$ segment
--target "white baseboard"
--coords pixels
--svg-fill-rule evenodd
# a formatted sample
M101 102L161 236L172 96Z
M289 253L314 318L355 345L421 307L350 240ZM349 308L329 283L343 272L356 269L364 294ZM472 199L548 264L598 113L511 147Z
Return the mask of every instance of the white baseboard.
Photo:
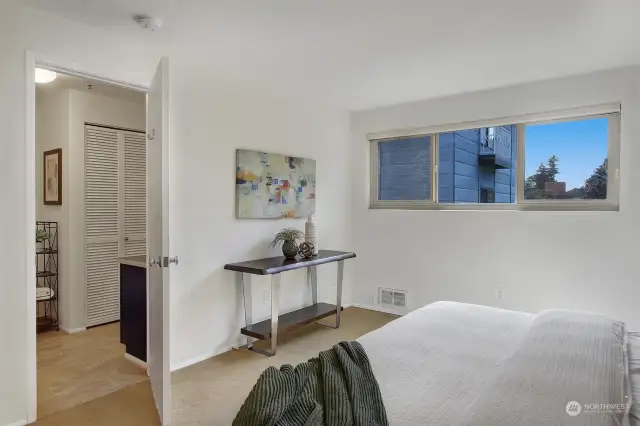
M146 371L147 367L147 363L128 353L125 352L124 357L126 359L145 369Z
M403 316L408 312L406 310L389 308L378 305L361 304L357 303L352 303L350 306L374 311Z
M21 420L17 422L16 422L6 425L7 426L22 426L27 425L27 421L25 420Z
M230 345L228 348L223 348L220 352L216 353L208 354L202 354L197 356L175 364L171 365L170 370L172 372L185 368L192 365L206 360L215 356L233 349Z
M66 327L60 326L60 330L68 334L73 334L83 332L87 331L85 327L70 329Z

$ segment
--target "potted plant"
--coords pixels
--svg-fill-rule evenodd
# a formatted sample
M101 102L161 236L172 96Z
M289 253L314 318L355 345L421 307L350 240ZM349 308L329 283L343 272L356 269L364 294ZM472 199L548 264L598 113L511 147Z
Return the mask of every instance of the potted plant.
M49 236L47 232L43 229L36 229L36 242L39 243L44 242L47 238L48 240Z
M303 232L295 228L284 228L275 235L274 239L269 246L274 248L282 246L282 252L287 259L294 259L299 251L298 241L303 241L305 237Z
M41 249L45 248L43 243L49 238L49 234L43 229L38 229L37 227L36 232L36 249Z

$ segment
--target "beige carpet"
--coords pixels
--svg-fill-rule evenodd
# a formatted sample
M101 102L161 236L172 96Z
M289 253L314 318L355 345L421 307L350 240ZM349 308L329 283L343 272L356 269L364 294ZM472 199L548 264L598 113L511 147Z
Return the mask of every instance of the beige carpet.
M144 381L82 404L50 415L38 420L34 425L39 426L160 426L149 381Z
M353 340L368 332L378 328L396 318L396 316L357 308L346 308L341 317L341 327L335 330L311 324L284 335L280 339L276 356L270 358L245 350L231 351L173 373L172 378L173 415L174 425L206 425L221 426L230 425L238 410L263 370L271 365L296 364L307 360L340 341ZM320 322L327 324L335 324L335 317L328 317Z
M92 328L84 332L69 335L61 331L52 331L37 335L37 378L38 402L37 413L39 419L112 393L143 381L147 380L146 370L124 358L125 348L120 342L119 323L114 323Z
M281 336L276 356L270 358L243 349L225 353L172 374L173 425L190 426L200 425L217 426L229 426L262 371L270 365L279 366L286 363L295 364L305 361L342 340L353 340L368 332L378 328L397 317L392 315L356 308L346 308L342 314L341 327L336 330L311 324ZM159 424L148 380L44 418L35 423L40 426L113 426L155 426ZM335 320L333 316L320 322L332 325Z

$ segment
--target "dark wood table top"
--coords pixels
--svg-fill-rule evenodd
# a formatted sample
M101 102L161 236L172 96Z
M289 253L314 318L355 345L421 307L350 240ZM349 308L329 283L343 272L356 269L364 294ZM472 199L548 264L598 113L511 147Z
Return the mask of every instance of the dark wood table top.
M356 257L356 253L328 250L319 250L319 254L309 259L300 258L292 259L286 259L284 256L260 259L237 263L226 264L224 269L239 272L260 275L266 275L275 274L287 271L314 266L326 263L335 262Z

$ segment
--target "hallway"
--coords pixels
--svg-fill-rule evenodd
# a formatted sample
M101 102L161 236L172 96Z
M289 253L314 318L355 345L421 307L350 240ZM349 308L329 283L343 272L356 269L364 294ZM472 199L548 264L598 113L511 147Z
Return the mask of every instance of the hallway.
M120 342L120 325L118 322L92 328L85 332L70 334L60 331L55 331L38 334L37 340L38 419L96 399L147 380L146 372L143 368L124 358L125 348Z

